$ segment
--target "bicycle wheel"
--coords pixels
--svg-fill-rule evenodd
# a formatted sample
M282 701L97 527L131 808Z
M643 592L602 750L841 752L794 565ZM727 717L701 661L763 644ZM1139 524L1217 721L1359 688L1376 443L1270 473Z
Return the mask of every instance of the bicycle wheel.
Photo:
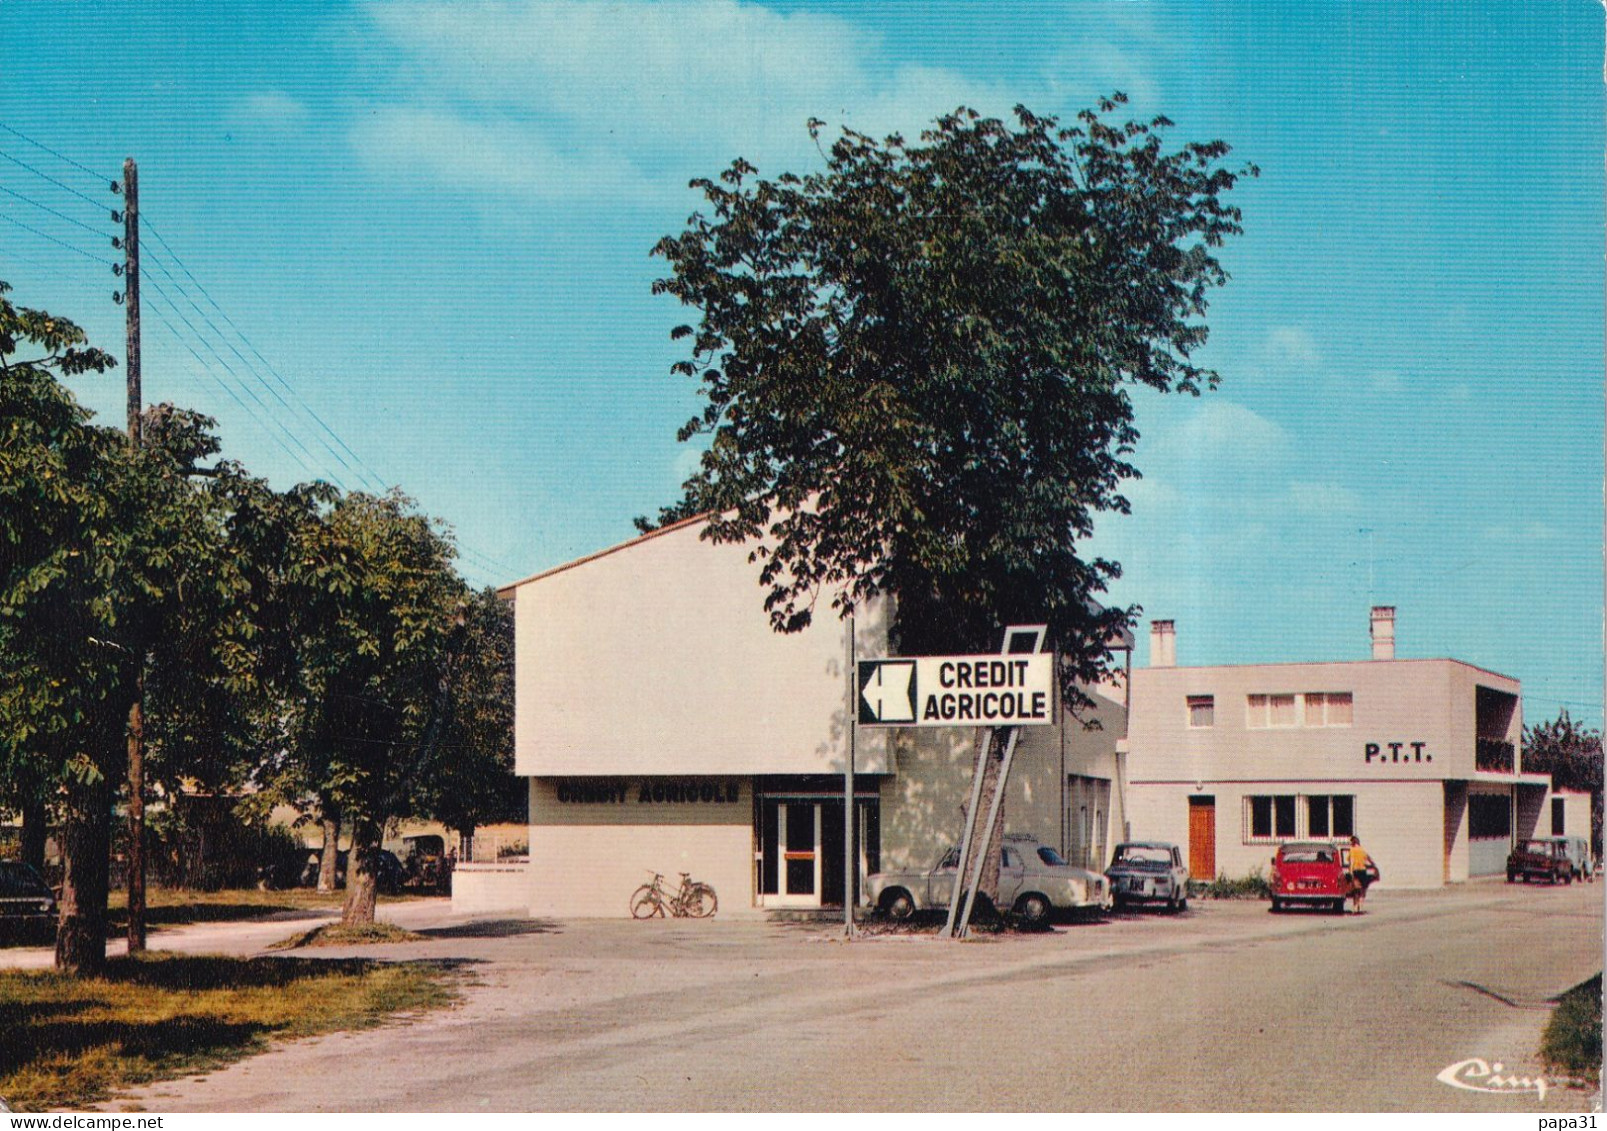
M631 916L636 919L643 919L656 916L661 918L664 914L663 904L659 899L652 884L643 884L633 895L630 902Z
M713 916L717 908L717 898L714 889L707 884L697 883L692 886L686 902L686 912L693 917L703 918Z

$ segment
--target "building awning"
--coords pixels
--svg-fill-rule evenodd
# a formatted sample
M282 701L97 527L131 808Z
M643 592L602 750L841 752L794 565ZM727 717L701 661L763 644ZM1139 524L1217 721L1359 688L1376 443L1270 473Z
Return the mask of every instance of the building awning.
M1546 789L1551 788L1551 779L1549 774L1531 774L1490 772L1480 771L1475 773L1466 781L1474 785L1509 785Z

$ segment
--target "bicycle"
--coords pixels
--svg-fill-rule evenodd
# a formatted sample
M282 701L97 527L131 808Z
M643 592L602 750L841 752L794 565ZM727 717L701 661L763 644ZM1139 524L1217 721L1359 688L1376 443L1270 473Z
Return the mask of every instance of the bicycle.
M717 907L717 898L714 889L706 883L692 881L688 873L681 873L681 886L672 896L663 886L663 875L653 872L653 881L638 888L631 898L630 909L633 918L664 917L667 909L671 916L703 918L713 916Z

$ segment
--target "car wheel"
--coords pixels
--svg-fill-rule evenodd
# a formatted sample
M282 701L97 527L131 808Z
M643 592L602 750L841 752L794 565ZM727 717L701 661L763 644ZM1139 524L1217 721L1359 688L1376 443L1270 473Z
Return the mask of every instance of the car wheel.
M1284 906L1283 901L1272 897L1270 910L1274 913L1282 912Z
M1015 913L1022 923L1028 926L1037 927L1047 923L1051 910L1049 901L1039 893L1030 893L1022 896L1017 902L1014 909Z
M889 919L900 922L907 921L912 918L915 912L915 906L912 898L908 892L902 889L896 889L883 895L881 906L882 913Z
M1506 876L1508 884L1516 882L1517 877L1515 871L1509 867Z
M1331 909L1334 913L1343 914L1345 907L1345 900L1342 898L1331 900Z
M1188 911L1188 898L1186 893L1180 896L1177 907L1178 912L1181 913Z

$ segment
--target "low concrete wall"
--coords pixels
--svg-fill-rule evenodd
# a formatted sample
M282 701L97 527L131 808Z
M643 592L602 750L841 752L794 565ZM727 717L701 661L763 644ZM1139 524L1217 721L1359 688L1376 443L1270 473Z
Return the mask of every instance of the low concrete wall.
M513 912L523 915L530 914L531 898L530 865L528 861L490 864L460 863L453 869L451 887L452 909L454 913Z

